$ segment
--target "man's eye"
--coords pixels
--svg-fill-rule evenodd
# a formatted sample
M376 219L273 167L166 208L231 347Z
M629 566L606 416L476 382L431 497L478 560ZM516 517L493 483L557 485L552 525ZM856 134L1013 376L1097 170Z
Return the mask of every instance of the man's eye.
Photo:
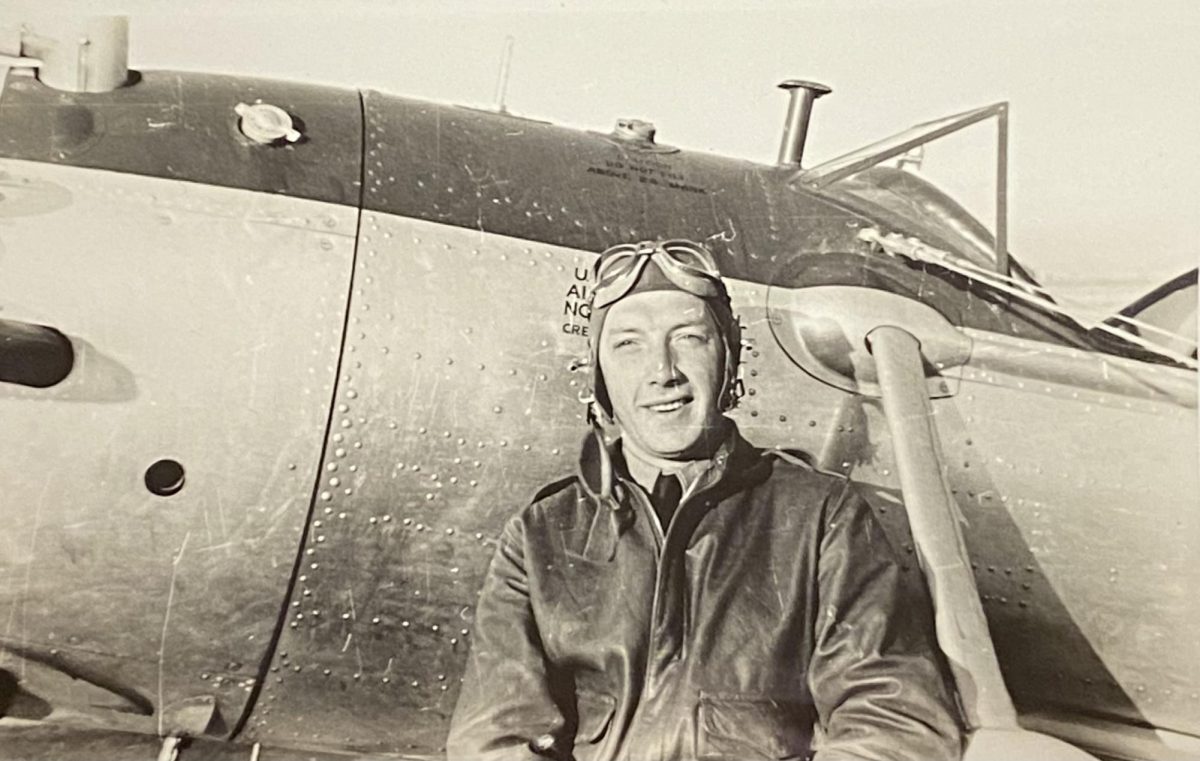
M619 339L612 344L612 348L617 349L633 345L635 342L635 340L631 338L622 338L624 339Z
M677 335L676 340L691 343L704 343L708 341L707 336L697 333L683 333Z

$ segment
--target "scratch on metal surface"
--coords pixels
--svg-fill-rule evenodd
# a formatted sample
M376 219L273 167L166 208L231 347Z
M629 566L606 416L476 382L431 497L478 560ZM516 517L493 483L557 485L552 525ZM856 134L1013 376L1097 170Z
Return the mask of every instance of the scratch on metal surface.
M220 490L219 488L214 491L218 509L218 515L220 522L221 531L223 540L227 540L229 537L229 533Z
M777 228L777 221L774 200L769 189L767 180L761 172L753 170L752 174L758 183L764 200L764 208L767 213L767 217L768 227L773 230Z
M50 479L48 475L43 483L43 487L35 505L34 520L30 541L29 552L23 584L23 591L19 601L11 610L8 624L6 630L6 635L11 633L19 605L21 620L21 642L27 641L27 624L26 607L32 582L32 571L34 563L37 537L40 529L40 518L42 509L50 483ZM20 678L24 679L26 675L26 659L21 659Z
M484 206L482 198L482 190L483 186L482 181L476 177L469 164L464 162L463 167L471 181L474 183L476 191L476 226L480 234L479 239L479 245L484 242L486 233L482 219L482 213ZM491 173L490 168L484 178L487 179Z
M435 165L441 165L440 152L441 115L440 111L435 111Z
M272 535L277 529L280 522L289 515L289 511L294 501L294 497L286 497L272 513L267 521L267 525L260 538L265 539Z
M430 424L437 419L439 414L438 393L439 388L442 378L440 374L434 376L432 387L429 392L428 398L423 408L428 414L425 420Z
M233 540L221 543L196 549L195 552L210 552L222 550L227 550L232 547L243 544L243 540ZM227 551L226 554L230 554Z
M455 428L461 427L462 423L460 419L460 410L464 407L459 402L459 388L456 386L451 395L449 402L449 407L451 411L451 425Z
M210 549L213 544L213 536L207 509L201 514L203 515L207 538Z
M248 383L249 389L249 393L244 405L250 410L258 410L258 393L261 386L258 382L260 353L266 346L264 342L259 344L249 348L247 352L251 360L250 375ZM251 283L251 277L247 274L247 282Z
M347 634L344 644L341 650L344 654L348 649L352 641L353 637L353 632Z
M737 239L738 235L733 220L726 216L727 229L722 229L706 238L707 241L719 240L726 243L730 243Z
M160 639L160 645L158 655L158 678L157 682L158 696L156 711L158 719L158 734L163 737L164 731L164 682L165 660L165 646L174 598L178 568L183 556L190 538L190 530L185 535L178 552L172 560L172 567L168 597Z
M351 620L356 621L357 617L355 605L353 592L351 588L348 588L348 592L350 609Z
M526 414L530 414L534 406L534 403L536 399L539 383L538 377L535 377L531 384L529 397L526 406Z
M319 235L325 237L352 239L356 237L353 231L345 231L334 228L322 227L318 233L314 231L312 223L304 217L298 217L268 216L271 212L261 212L264 216L257 216L244 215L243 220L245 224L287 228L297 230L313 235Z
M416 398L419 390L420 380L420 374L417 365L414 363L410 379L407 388L409 389L408 400L408 405L405 419L412 420L414 415Z

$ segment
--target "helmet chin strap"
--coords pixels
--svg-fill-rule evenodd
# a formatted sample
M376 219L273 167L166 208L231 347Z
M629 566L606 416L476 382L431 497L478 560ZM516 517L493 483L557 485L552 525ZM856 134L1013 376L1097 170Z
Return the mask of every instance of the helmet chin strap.
M613 475L614 471L611 453L604 440L604 433L598 428L593 432L597 438L598 448L600 459L600 494L605 499L611 499L613 494Z

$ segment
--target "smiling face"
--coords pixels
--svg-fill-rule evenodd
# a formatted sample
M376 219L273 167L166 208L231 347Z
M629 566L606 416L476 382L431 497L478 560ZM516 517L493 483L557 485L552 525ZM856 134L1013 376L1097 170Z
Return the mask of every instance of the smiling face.
M647 454L668 459L688 459L705 455L708 435L723 430L723 418L718 406L725 351L718 328L702 299L677 289L634 293L613 305L605 318L599 348L599 364L615 417L625 436Z

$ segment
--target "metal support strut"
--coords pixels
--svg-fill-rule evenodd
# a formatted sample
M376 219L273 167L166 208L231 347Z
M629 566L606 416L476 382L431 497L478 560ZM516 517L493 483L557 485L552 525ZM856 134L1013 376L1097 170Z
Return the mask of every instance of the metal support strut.
M954 672L969 725L973 727L1016 728L1016 713L1003 680L967 555L957 504L952 500L941 464L943 459L933 420L933 410L926 391L923 367L918 339L899 327L883 326L868 333L868 340L876 365L885 414L891 433L898 473L912 531L933 598L938 640Z
M898 294L867 287L827 285L794 289L771 287L767 307L772 334L786 355L810 376L853 395L881 398L890 431L895 465L915 546L933 604L938 645L950 664L969 737L963 761L1096 761L1091 755L1056 738L1021 728L1012 698L1006 687L979 595L964 537L964 521L951 492L930 398L953 398L957 385L952 375L972 359L972 338L933 307Z
M1014 705L1005 685L976 586L962 531L962 519L949 489L927 387L919 340L906 330L892 326L881 326L870 331L866 337L874 362L910 527L933 601L938 642L951 666L971 738L964 760L969 761L1010 761L1018 758L1045 761L1083 761L1094 757L1058 739L1020 729Z

